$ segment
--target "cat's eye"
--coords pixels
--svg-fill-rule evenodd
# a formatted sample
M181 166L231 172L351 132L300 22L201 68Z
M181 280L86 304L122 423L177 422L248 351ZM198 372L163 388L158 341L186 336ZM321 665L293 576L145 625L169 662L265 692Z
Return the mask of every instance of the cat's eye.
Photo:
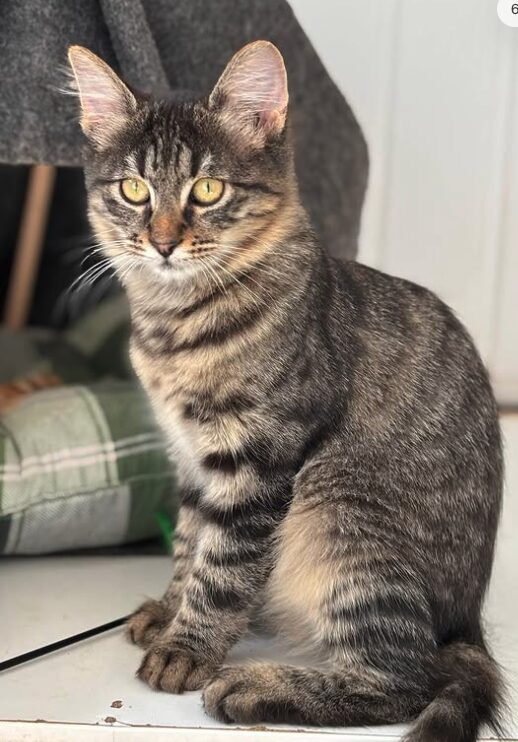
M196 203L200 205L211 205L219 201L223 194L224 188L224 184L221 180L205 177L206 178L201 178L194 183L191 192L191 199Z
M149 189L145 182L139 178L133 177L131 178L127 178L121 181L121 191L124 198L129 202L135 204L142 204L148 201L150 197Z

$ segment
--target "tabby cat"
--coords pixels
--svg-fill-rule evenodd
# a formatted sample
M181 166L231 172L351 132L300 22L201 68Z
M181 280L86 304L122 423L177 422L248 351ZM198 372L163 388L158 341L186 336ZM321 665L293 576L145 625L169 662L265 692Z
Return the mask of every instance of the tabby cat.
M128 293L132 317L131 360L169 441L181 484L182 500L175 537L173 576L162 600L144 603L128 621L128 636L146 650L137 675L152 687L174 693L202 688L205 711L226 723L284 722L325 725L365 725L415 720L407 741L471 742L484 721L496 725L503 682L484 642L480 613L491 570L502 488L502 456L497 412L487 374L465 329L446 306L427 289L354 263L339 263L317 244L299 199L287 118L288 92L283 58L273 44L258 40L235 54L207 99L186 103L151 100L129 90L106 64L85 48L71 47L70 60L81 99L81 122L87 141L85 168L91 224ZM264 662L225 667L228 650L245 634L258 610L279 633L316 657L311 667Z

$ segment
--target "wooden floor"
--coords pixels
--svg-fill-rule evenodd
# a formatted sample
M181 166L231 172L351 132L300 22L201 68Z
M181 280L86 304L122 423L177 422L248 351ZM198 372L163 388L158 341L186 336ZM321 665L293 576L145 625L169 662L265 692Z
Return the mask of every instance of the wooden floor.
M239 742L296 740L291 727L231 729L209 719L201 708L199 692L176 696L153 692L133 677L141 652L124 641L119 629L108 634L0 674L0 742L67 742L72 739L90 742L127 742L140 740L157 742L212 741L235 740ZM7 559L0 562L0 611L1 625L0 660L113 619L130 611L146 595L158 596L166 583L169 571L168 560L160 557L52 558ZM518 416L506 416L503 421L507 445L507 486L505 507L494 574L486 611L487 622L491 645L507 673L510 689L510 709L518 711L518 512ZM340 729L298 730L297 739L306 742L343 740L349 742L394 742L401 737L402 727L385 727L374 729ZM265 642L244 642L234 652L233 659L272 655L274 650ZM507 739L518 741L518 716L509 722Z

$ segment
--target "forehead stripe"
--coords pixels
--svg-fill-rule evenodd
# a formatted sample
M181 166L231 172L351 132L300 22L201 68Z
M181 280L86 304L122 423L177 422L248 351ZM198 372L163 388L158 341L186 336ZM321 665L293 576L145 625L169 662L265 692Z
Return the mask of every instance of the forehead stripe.
M138 161L137 163L136 154L133 152L126 156L125 161L124 159L124 164L128 171L132 171L131 170L139 172Z
M193 179L198 173L200 168L201 158L201 154L198 152L191 152L191 165L190 174Z
M175 169L178 169L180 158L182 145L179 139L178 141L178 138L175 142L174 151L174 165Z

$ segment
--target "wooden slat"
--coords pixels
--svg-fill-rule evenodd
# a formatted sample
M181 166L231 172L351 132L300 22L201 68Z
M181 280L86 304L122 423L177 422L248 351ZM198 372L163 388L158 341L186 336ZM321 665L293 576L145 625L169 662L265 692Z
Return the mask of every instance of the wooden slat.
M15 330L24 326L28 318L46 229L47 221L52 195L55 176L55 167L47 165L36 165L31 168L14 261L6 302L5 323L8 328Z

